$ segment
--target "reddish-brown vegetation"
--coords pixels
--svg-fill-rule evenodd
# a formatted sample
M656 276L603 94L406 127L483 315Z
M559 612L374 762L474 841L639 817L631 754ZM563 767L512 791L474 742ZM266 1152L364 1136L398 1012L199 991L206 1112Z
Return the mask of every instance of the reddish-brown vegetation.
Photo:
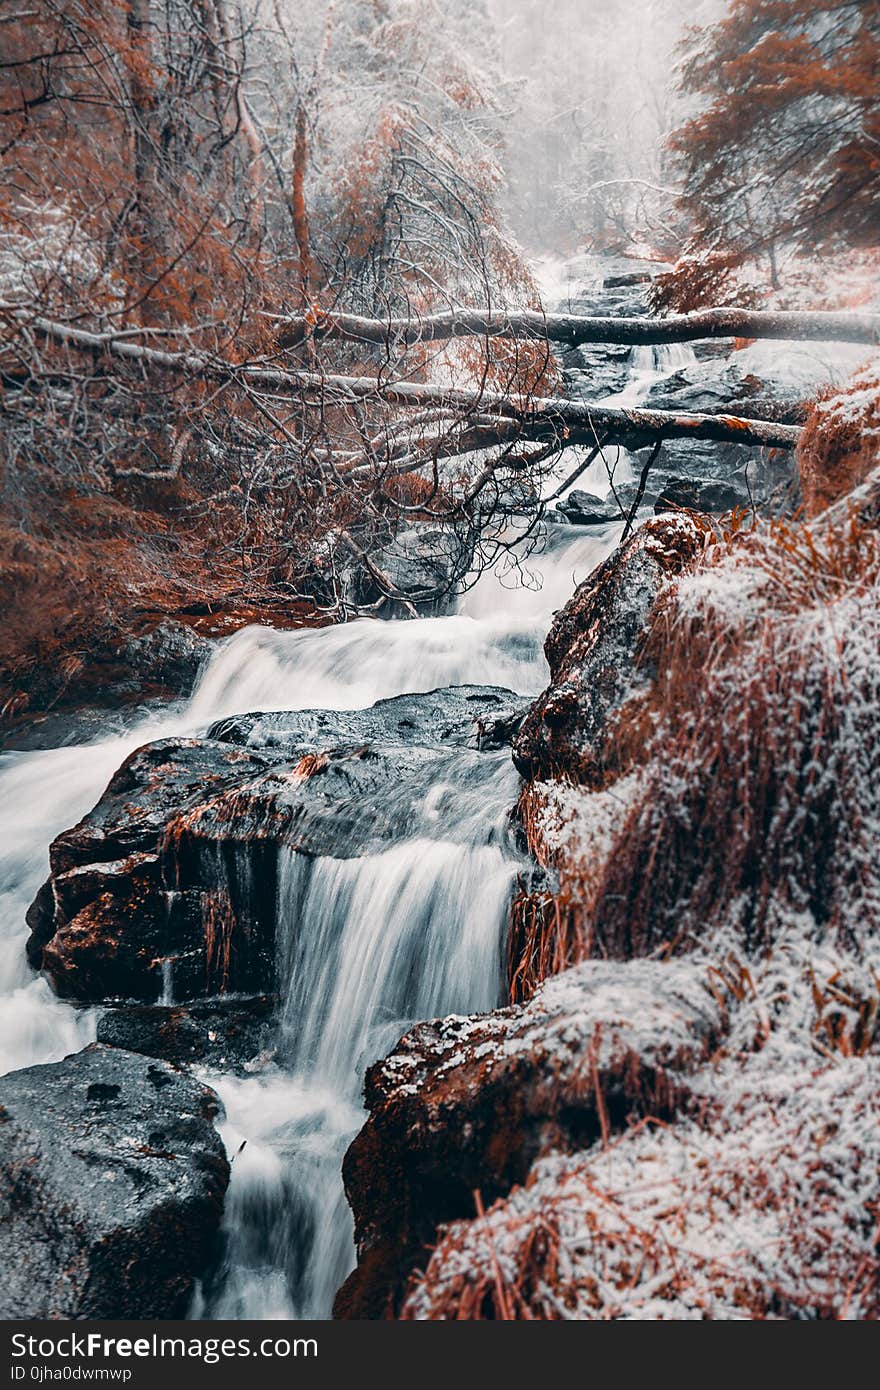
M878 224L878 143L880 116L876 76L880 59L880 8L875 0L732 0L725 20L689 36L682 75L685 91L700 98L701 108L672 138L671 147L683 170L684 186L679 201L689 236L675 271L658 282L657 303L684 310L713 302L752 302L790 278L782 263L793 252L809 256L876 248Z
M536 300L522 257L503 235L496 206L499 178L486 125L474 139L472 117L490 118L494 99L432 11L416 19L391 7L332 15L308 75L278 7L272 19L220 0L208 3L41 0L1 19L4 61L0 68L0 356L4 417L0 470L0 571L13 613L0 638L0 712L35 711L66 698L90 698L102 677L88 675L98 650L105 675L129 637L142 635L144 616L189 611L270 613L282 623L319 608L336 620L351 612L350 573L362 568L379 601L397 597L367 564L422 502L431 520L441 513L468 538L473 523L472 470L453 480L455 497L437 483L436 459L460 412L443 410L411 435L384 402L276 395L235 378L242 360L277 361L272 318L298 309L314 322L326 308L371 307L415 314L462 295ZM503 344L446 362L462 381L530 389L549 373L547 349ZM320 360L312 342L290 350L290 365L374 376L380 371L426 378L433 365L424 350L394 343L369 354L336 346ZM176 354L174 371L60 341L41 326L49 322ZM222 361L227 378L206 377L188 354ZM348 119L355 89L363 105L363 123ZM412 80L428 64L436 81Z
M843 388L826 392L811 407L797 453L804 502L807 515L814 516L849 493L876 467L880 450L880 368L874 363L868 365Z

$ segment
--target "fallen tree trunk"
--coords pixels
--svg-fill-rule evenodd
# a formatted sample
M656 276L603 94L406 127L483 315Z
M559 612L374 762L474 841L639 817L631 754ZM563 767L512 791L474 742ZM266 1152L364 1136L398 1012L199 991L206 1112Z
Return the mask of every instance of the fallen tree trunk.
M104 353L141 366L280 396L295 394L313 402L318 409L325 405L344 406L347 401L370 400L396 406L453 410L466 419L475 414L516 422L522 439L547 440L549 432L554 432L560 446L595 443L601 434L607 442L619 442L630 448L643 447L659 439L691 439L790 449L795 447L800 436L800 427L725 414L711 415L599 406L560 398L516 397L487 392L476 393L433 385L276 368L262 361L237 364L207 354L159 349L108 333L96 333L36 317L22 326L60 345L89 354Z
M279 346L287 349L310 339L337 339L380 345L392 343L402 345L446 340L464 336L482 336L547 341L566 345L597 344L653 345L716 338L740 338L845 342L874 344L880 341L880 315L841 311L791 312L754 311L732 308L715 308L666 317L598 317L536 311L492 311L464 308L420 317L373 319L351 314L327 314L314 321L300 316L282 320L278 337Z

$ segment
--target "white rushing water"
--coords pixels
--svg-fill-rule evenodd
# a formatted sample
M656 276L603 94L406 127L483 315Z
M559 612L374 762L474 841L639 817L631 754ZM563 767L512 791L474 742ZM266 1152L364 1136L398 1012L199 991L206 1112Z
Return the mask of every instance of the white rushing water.
M481 772L474 774L474 755L462 755L460 773L453 758L448 785L431 789L413 837L361 859L306 861L292 854L282 862L277 926L283 999L279 1061L248 1078L211 1076L227 1108L223 1133L234 1168L225 1218L227 1265L194 1311L196 1316L276 1318L328 1315L334 1292L353 1262L351 1225L340 1178L341 1156L363 1119L360 1096L363 1073L417 1019L488 1008L498 1003L507 904L518 862L507 832L507 813L516 795L516 776L506 752L480 755ZM148 740L202 730L214 719L251 710L364 708L381 698L457 684L492 684L536 694L547 681L542 645L553 612L614 546L617 528L584 534L555 528L547 553L532 560L535 587L522 589L512 575L486 574L453 616L399 622L364 620L311 632L245 628L217 648L188 701L125 731L85 745L0 756L0 1070L57 1059L94 1038L95 1012L64 1005L28 968L24 958L25 912L45 876L49 841L89 810L126 754Z
M602 400L602 405L623 408L635 408L645 400L652 387L696 362L695 354L691 344L680 344L636 346L632 348L629 360L629 375L625 385L619 392L611 394Z

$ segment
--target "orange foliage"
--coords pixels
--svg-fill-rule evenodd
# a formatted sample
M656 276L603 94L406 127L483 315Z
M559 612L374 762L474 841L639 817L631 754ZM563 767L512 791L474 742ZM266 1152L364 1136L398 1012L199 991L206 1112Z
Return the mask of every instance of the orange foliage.
M815 516L827 506L847 494L880 464L880 369L872 363L841 390L830 390L811 406L798 449L797 457L805 508L809 516Z
M684 167L685 187L679 202L692 227L689 242L675 272L659 280L655 293L658 305L683 310L718 301L750 302L757 291L738 272L764 259L768 286L778 288L777 251L785 246L809 255L876 246L880 206L880 95L876 81L880 63L880 7L875 0L856 6L849 0L731 0L727 19L711 28L691 34L683 69L685 90L702 98L704 107L673 136L670 145Z

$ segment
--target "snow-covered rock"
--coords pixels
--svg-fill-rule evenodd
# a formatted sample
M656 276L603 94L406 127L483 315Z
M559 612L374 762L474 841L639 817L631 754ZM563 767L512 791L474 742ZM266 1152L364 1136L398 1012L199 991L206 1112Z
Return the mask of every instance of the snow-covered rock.
M592 960L547 982L530 1003L471 1018L451 1018L418 1026L402 1039L394 1053L369 1071L364 1092L371 1117L347 1155L344 1173L354 1213L361 1262L339 1296L338 1311L348 1317L374 1316L398 1296L409 1269L442 1222L473 1211L473 1190L488 1201L524 1180L533 1161L543 1152L577 1149L622 1128L632 1116L669 1119L688 1096L688 1076L716 1048L724 1033L727 1015L723 999L705 968L690 962L634 961L622 966Z

